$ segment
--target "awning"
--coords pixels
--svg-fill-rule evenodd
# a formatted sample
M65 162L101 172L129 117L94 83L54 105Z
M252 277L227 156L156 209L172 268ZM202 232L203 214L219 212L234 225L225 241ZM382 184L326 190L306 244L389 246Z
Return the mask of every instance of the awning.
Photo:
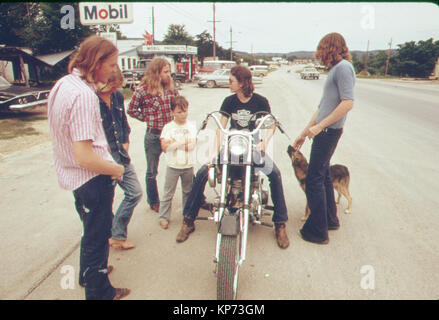
M33 63L39 65L43 64L48 65L45 61L41 60L30 54L23 49L18 47L10 47L2 45L1 47L0 45L0 60L11 61L16 61L21 56L23 60L24 63L29 64Z
M35 56L35 58L36 58L51 66L57 65L56 64L72 54L75 50L68 50L70 51L66 51L58 53L50 54Z

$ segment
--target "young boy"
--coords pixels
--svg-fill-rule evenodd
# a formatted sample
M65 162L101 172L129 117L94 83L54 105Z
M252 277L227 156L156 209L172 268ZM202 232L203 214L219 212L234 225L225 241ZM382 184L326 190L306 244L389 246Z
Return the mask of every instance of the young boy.
M164 194L160 202L159 219L160 226L164 229L168 228L170 218L172 202L179 176L181 179L183 208L191 189L194 175L193 168L195 160L194 150L196 145L196 131L195 124L187 122L188 108L188 102L183 96L178 96L171 99L171 109L174 120L165 125L161 134L161 146L166 155L168 162L164 190Z

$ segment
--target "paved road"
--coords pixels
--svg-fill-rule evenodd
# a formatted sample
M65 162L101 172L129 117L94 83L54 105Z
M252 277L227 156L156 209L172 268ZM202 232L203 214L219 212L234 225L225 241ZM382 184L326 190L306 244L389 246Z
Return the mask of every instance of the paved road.
M359 79L357 83L355 106L349 117L332 163L343 163L349 167L351 174L352 214L346 216L343 211L347 204L344 198L339 206L340 230L330 232L330 243L326 246L315 245L302 241L297 234L305 206L305 197L294 176L286 151L289 141L278 132L272 147L273 156L282 172L289 215L287 230L292 244L287 250L278 249L272 229L252 226L249 237L248 256L240 272L238 299L439 299L438 246L439 217L436 209L439 203L437 120L439 111L437 86ZM50 144L2 160L0 169L2 202L1 228L0 299L84 299L83 290L76 285L79 239L81 235L81 226L74 210L71 193L58 189L52 161ZM156 214L150 211L144 201L136 208L129 230L130 239L138 244L134 250L124 252L110 251L110 263L116 267L110 278L114 285L132 288L131 299L216 299L216 279L214 275L215 224L203 221L197 222L197 230L184 244L177 244L174 239L181 225L181 196L178 187L170 227L166 232L159 227ZM273 111L281 120L292 140L300 132L320 101L325 76L318 80L301 80L297 73L287 73L285 68L267 76L256 91L268 97ZM190 102L190 118L200 123L205 113L217 109L229 91L225 89L200 89L188 83L181 92ZM132 127L131 152L139 177L143 181L146 166L143 148L144 124L130 119ZM163 186L165 161L161 161L159 172L159 189ZM75 277L72 290L66 281L72 269ZM310 141L301 148L305 155L309 155ZM115 204L120 203L121 195L118 189ZM208 197L213 199L213 191L207 190Z

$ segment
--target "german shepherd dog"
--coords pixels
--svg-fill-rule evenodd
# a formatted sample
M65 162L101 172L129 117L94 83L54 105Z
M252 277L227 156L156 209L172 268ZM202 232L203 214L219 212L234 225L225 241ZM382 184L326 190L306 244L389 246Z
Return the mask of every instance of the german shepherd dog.
M336 203L339 204L342 194L348 201L348 206L345 212L346 214L351 213L352 199L350 195L349 190L350 175L347 167L343 165L335 164L330 166L330 175L334 188L338 194L338 198ZM296 178L299 182L302 189L305 193L305 184L308 168L308 163L306 158L299 150L295 150L293 146L289 145L287 151L287 152L291 159ZM307 219L310 213L310 209L307 203L305 211L305 214L302 219L303 221Z

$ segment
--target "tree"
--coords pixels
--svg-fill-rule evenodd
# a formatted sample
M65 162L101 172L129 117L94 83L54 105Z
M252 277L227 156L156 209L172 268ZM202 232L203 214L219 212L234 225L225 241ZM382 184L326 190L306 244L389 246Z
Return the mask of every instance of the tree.
M164 38L163 43L164 44L189 45L194 45L194 40L185 29L185 25L182 25L172 24L168 27L168 31Z
M201 62L202 66L203 65L205 56L206 57L214 55L213 54L213 39L211 35L206 31L208 30L204 30L201 34L196 35L196 39L195 44L197 46L198 50L198 57Z
M63 29L60 24L62 16L61 9L67 3L55 3L57 2L41 3L26 2L24 3L0 3L0 43L12 46L19 46L31 48L34 54L43 54L54 53L72 49L80 43L86 37L94 33L92 29L81 25L79 19L79 15L75 14L75 20L74 29ZM80 12L79 11L77 2L73 5L76 13Z
M407 75L414 77L428 77L433 69L436 61L439 56L439 41L433 42L432 38L429 39L423 42L422 40L417 43L413 41L398 45L398 55L392 61L395 65L392 71L401 76Z
M359 73L362 69L363 71L364 65L364 59L362 62L357 56L357 54L353 53L351 53L352 57L352 63L354 67L356 73Z
M387 58L387 52L382 50L377 53L378 54L373 54L373 53L369 55L368 64L368 72L373 75L378 74L384 75L385 71L385 67Z
M39 13L39 5L36 3L10 3L0 2L0 44L5 44L11 46L27 46L29 34L33 27L34 22Z
M200 34L196 35L196 40L194 44L198 49L198 57L203 65L205 57L209 57L213 56L213 37L209 34L207 30L205 30ZM220 46L216 41L215 43L215 53L217 57L221 60L230 60L230 49L225 49Z
M75 14L75 18L74 29L63 29L60 25L60 21L62 16L61 9L66 3L45 2L47 3L40 3L40 17L35 21L33 31L30 38L30 45L36 54L45 54L65 51L73 49L81 43L83 39L96 32L89 27L81 25L79 18L79 14ZM79 13L78 3L73 4L75 9L75 13Z

